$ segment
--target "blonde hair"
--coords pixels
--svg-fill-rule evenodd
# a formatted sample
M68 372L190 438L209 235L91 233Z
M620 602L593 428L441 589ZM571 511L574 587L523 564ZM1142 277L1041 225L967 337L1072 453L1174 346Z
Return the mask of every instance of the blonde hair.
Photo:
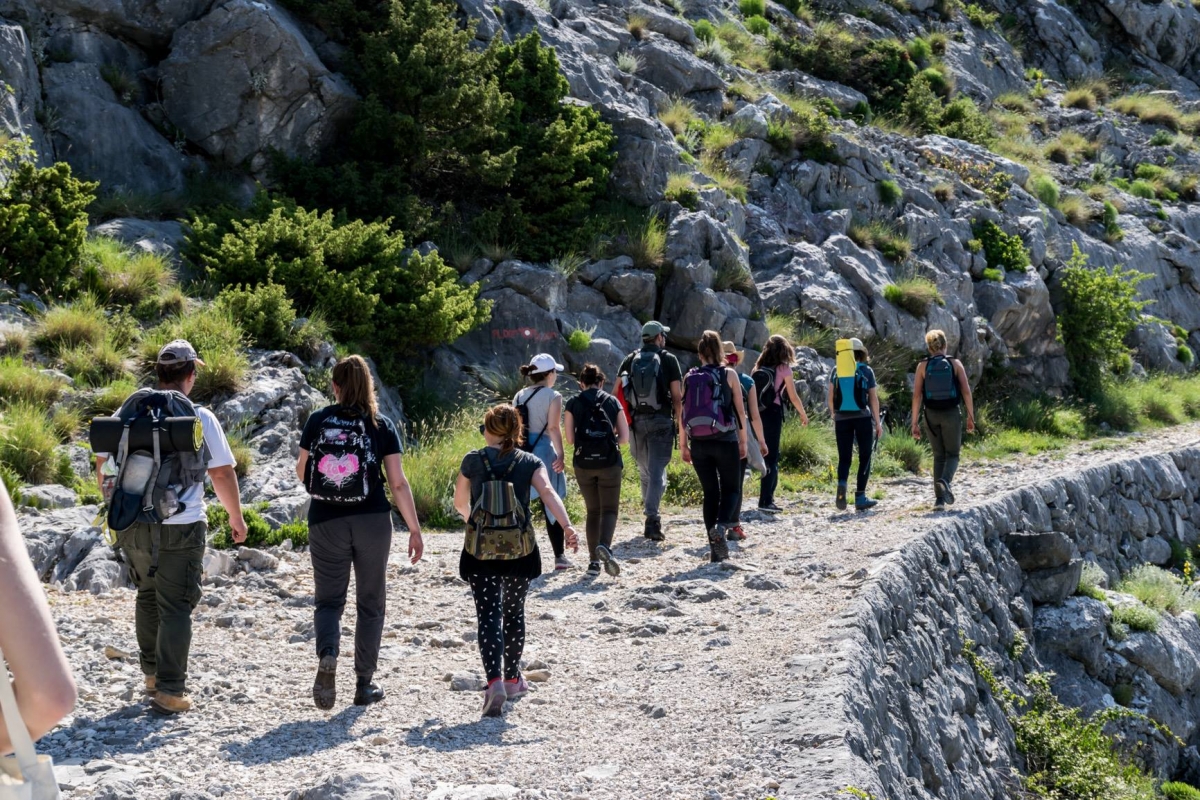
M711 330L705 330L698 344L698 354L705 363L712 365L721 365L725 363L723 343L719 333Z
M945 333L939 329L934 329L926 333L925 338L925 342L928 350L933 354L944 353L947 348L947 339Z
M378 409L373 378L366 362L360 355L350 355L337 362L332 371L332 380L338 387L338 401L341 406L355 409L368 418L372 426L378 426Z
M485 431L501 440L501 453L505 454L516 448L522 437L522 422L520 414L512 404L499 404L492 407L485 412L484 423Z

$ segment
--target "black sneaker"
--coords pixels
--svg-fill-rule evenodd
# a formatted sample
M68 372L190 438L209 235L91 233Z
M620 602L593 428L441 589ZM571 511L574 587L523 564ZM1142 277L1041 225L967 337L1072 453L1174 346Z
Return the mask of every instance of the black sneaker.
M932 509L936 512L944 511L946 507L945 501L941 498L937 498Z
M611 577L618 577L621 570L620 565L613 556L610 550L603 545L598 545L596 549L600 561L603 565L604 571Z
M357 685L353 703L356 706L365 706L382 701L385 696L384 690L376 684L372 682L361 683L361 682Z
M947 504L952 505L955 503L955 498L949 483L943 480L940 480L936 483L940 486L942 496Z
M595 577L599 575L601 571L601 564L597 561L591 561L586 571L586 575L589 577Z
M721 525L717 525L708 532L708 539L710 547L710 563L716 563L727 560L729 557L728 545L725 539L725 528Z
M758 506L758 510L774 514L782 512L782 508L773 502L765 504L761 504Z
M660 518L654 517L647 517L645 525L644 536L652 541L656 541L660 542L666 540L662 530Z
M837 489L835 501L836 508L840 511L847 509L847 489L846 484L839 483Z
M878 505L878 501L872 499L866 496L865 493L856 493L854 506L855 504L856 511L861 512L868 511Z
M336 677L337 655L328 654L321 657L313 687L313 698L317 709L328 710L332 709L336 701Z

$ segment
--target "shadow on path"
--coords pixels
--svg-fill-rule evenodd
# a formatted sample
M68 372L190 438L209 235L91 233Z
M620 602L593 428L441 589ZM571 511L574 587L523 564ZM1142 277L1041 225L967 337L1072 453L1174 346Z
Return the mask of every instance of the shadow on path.
M422 747L441 752L450 752L466 750L485 745L500 747L524 746L546 742L545 737L529 738L517 737L506 739L505 734L519 729L503 717L464 722L443 726L441 720L436 718L427 720L419 726L410 729L404 741L408 747Z
M354 725L368 710L364 707L351 706L326 719L314 719L285 723L259 736L244 742L228 742L219 748L232 761L247 765L277 762L300 756L308 756L348 742L362 739L384 732L383 726L374 726L351 732Z

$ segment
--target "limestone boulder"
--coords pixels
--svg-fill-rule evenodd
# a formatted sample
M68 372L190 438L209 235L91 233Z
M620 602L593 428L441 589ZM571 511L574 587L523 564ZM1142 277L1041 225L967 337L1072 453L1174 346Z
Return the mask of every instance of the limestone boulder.
M291 792L288 796L289 800L406 800L414 795L410 775L391 766L368 764L362 764L351 769L321 777L316 784L308 788Z
M1059 567L1069 563L1075 553L1075 547L1069 537L1060 532L1014 532L1005 537L1005 543L1009 551L1019 566L1026 571Z
M277 6L248 0L232 0L179 29L172 42L170 56L159 65L164 110L172 123L205 152L229 165L247 165L255 172L265 169L271 149L293 157L314 157L333 141L340 125L348 119L356 105L356 93L344 77L329 72L291 17Z
M202 16L214 5L214 0L44 0L44 9L76 20L92 24L104 31L152 49L165 48L181 26Z
M42 83L46 103L57 110L59 122L52 138L56 156L70 164L73 170L81 176L101 183L101 191L123 190L148 195L178 192L184 188L187 159L168 142L155 128L133 109L124 105L101 75L100 68L93 64L74 62L48 64L43 68Z
M1042 605L1034 611L1034 639L1040 656L1052 652L1060 652L1079 662L1086 668L1089 675L1096 676L1101 668L1108 622L1112 613L1105 604L1087 597L1078 596L1066 599L1061 606Z
M1200 13L1189 3L1178 5L1174 3L1147 3L1140 0L1102 0L1103 7L1123 29L1130 42L1146 56L1177 71L1186 72L1200 50Z
M1065 81L1080 81L1098 77L1103 73L1102 48L1088 32L1079 19L1068 7L1053 0L1026 0L1019 6L1028 19L1028 24L1024 29L1039 41L1040 46L1025 48L1026 56L1033 59L1053 76Z
M637 270L609 273L594 284L609 301L628 308L635 318L647 320L653 316L655 310L657 281L653 273Z
M1177 697L1195 688L1200 675L1200 628L1193 614L1187 613L1178 617L1168 614L1161 614L1156 632L1133 632L1123 641L1114 645L1115 652L1148 672L1159 685Z
M50 144L37 120L37 115L42 106L42 101L38 70L28 38L22 27L0 19L0 78L7 87L7 91L0 91L0 132L12 137L28 136L42 163L49 163L53 156Z
M700 59L682 46L672 41L656 38L644 42L632 50L641 60L642 65L638 72L638 76L670 95L686 95L724 88L724 81L711 65Z
M1171 330L1161 323L1150 321L1146 321L1136 327L1130 337L1129 343L1134 347L1137 359L1146 369L1175 373L1185 373L1190 367L1178 358L1178 345Z

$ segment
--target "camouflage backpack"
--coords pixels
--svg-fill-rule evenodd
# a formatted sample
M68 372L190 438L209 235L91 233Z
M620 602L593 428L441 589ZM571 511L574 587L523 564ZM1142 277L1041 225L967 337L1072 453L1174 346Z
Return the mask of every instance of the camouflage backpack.
M519 460L515 454L502 476L497 478L493 465L485 450L478 451L487 472L488 480L484 481L467 521L464 550L478 560L514 560L531 554L535 547L535 539L525 506L519 501L515 488L508 478Z

